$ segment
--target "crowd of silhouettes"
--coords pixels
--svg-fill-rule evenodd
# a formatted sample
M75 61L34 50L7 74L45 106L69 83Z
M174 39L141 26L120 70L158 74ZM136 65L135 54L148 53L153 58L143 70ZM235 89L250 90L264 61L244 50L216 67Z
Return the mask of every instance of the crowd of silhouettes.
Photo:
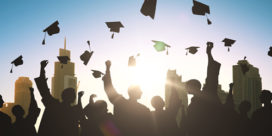
M128 99L119 94L113 85L111 75L111 61L106 61L106 72L102 79L104 84L104 88L109 100L114 107L113 113L108 112L106 101L102 100L93 101L96 95L92 94L89 99L89 103L83 108L81 99L85 92L81 91L77 94L74 88L65 88L61 96L62 102L52 96L48 87L45 71L48 61L45 60L41 62L40 76L34 79L42 99L42 102L45 108L39 127L36 132L35 125L40 112L40 108L38 108L34 95L34 89L29 87L30 95L30 103L28 115L24 117L25 111L20 105L16 105L12 108L12 112L17 119L13 124L10 117L6 114L0 111L0 132L1 136L272 136L272 103L271 105L272 96L271 92L267 90L262 91L259 98L263 106L252 113L251 119L248 115L252 105L247 101L242 101L236 110L232 94L234 83L229 83L229 92L225 103L221 102L217 94L218 82L218 78L221 64L214 59L211 52L213 47L213 42L207 42L206 52L208 57L208 64L206 81L202 88L201 84L197 79L192 79L186 82L185 88L188 93L193 95L191 101L186 110L178 95L179 88L176 85L171 88L170 100L167 108L163 99L159 96L154 96L151 101L151 105L156 109L152 112L148 107L138 102L142 94L140 86L130 86L128 89ZM178 113L181 108L182 117L182 121L178 123L176 118ZM2 109L4 102L0 94L0 107ZM78 101L75 105L77 95Z

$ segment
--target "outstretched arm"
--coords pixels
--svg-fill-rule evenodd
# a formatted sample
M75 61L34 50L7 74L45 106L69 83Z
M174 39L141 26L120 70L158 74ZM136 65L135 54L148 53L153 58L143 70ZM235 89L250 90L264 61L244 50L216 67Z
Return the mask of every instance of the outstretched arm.
M113 86L110 72L111 63L108 59L108 61L106 61L106 73L103 78L104 84L104 89L111 103L114 103L116 99L119 95L116 90L115 90Z
M45 99L51 97L52 97L49 90L47 83L47 78L45 76L45 68L48 63L48 62L49 61L45 60L41 62L41 66L40 77L35 78L35 82L39 91L40 94L43 99Z
M229 86L229 91L226 101L225 105L229 108L233 108L234 110L234 104L233 97L233 93L232 95L234 83L230 83Z
M37 103L35 99L34 93L34 89L31 87L29 88L30 92L30 101L29 112L27 118L32 124L35 124L38 116L39 116L40 112L40 108L38 108Z

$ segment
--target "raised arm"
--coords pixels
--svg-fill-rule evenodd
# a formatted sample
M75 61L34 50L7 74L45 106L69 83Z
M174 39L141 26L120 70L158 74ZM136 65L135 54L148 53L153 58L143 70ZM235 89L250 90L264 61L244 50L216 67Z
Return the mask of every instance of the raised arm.
M104 89L111 103L114 103L116 99L119 95L116 90L115 90L113 86L110 72L111 63L108 59L108 61L106 61L106 72L103 78L104 84Z
M77 104L80 109L83 110L82 104L82 100L81 99L84 94L84 91L80 91L78 94L78 104Z
M233 93L232 95L234 83L230 83L229 86L229 91L226 101L225 105L229 108L235 109L234 108L234 104L233 97Z
M213 57L211 53L211 51L213 47L213 43L211 42L207 42L207 45L206 52L208 56L208 60L209 62L214 61Z
M34 94L34 89L31 87L29 88L30 92L30 103L29 110L27 118L32 124L35 124L38 116L39 116L40 112L40 108L38 108L37 102L36 102Z
M39 91L40 94L43 99L47 98L52 97L49 90L47 83L47 78L45 76L45 68L48 63L48 62L49 61L45 60L41 62L41 66L40 77L35 78L35 82Z

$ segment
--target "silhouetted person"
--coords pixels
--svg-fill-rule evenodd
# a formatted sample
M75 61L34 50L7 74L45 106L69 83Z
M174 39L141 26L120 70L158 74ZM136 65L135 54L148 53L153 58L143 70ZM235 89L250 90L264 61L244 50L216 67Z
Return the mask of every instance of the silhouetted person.
M82 113L80 106L76 105L77 106L72 106L76 98L76 94L74 89L73 88L69 88L65 89L64 90L61 96L63 101L61 102L58 100L52 97L48 88L45 76L45 72L44 68L45 68L48 62L46 61L42 61L41 64L41 70L40 77L36 78L35 79L36 84L42 98L42 101L45 107L45 109L40 125L38 132L38 136L77 136L79 133L79 129L78 124L80 117Z
M237 136L250 136L253 134L251 133L254 128L252 128L251 120L250 120L248 116L248 112L250 111L251 107L251 106L250 102L249 102L245 100L246 101L242 101L239 106L239 113L240 111L239 118L239 126L237 130L238 130L238 132Z
M165 104L163 100L160 96L154 96L151 101L152 106L155 108L155 111L152 111L153 126L155 133L154 131L154 135L159 136L175 136L179 135L178 132L178 128L176 120L177 114L181 103L178 97L178 94L176 90L172 90L171 92L171 96L170 101L168 108L164 109Z
M110 72L111 61L107 61L106 64L106 73L104 77L103 78L105 91L108 97L110 102L114 105L114 114L118 127L121 131L121 135L128 136L151 136L150 132L152 131L151 124L151 115L149 109L145 106L137 102L137 100L141 98L142 93L140 88L138 87L140 86L133 86L129 87L128 91L129 99L125 99L122 95L118 94L114 87L113 88Z
M84 118L82 121L83 125L82 132L82 136L106 136L109 134L111 134L113 136L118 136L121 134L120 133L116 127L115 123L114 122L113 115L110 113L108 113L107 104L105 101L101 100L95 101L94 103L93 98L97 96L93 94L93 95L90 96L89 103L83 110L84 114L87 118Z
M222 115L222 126L224 126L223 129L222 133L226 136L233 136L237 135L238 130L239 126L239 121L238 114L235 110L235 107L233 97L233 88L234 84L232 83L230 83L229 86L229 92L227 97L226 102L223 106L224 106L223 109L224 107L221 117Z
M186 118L186 126L185 124L186 131L189 136L215 136L222 135L222 115L222 111L223 107L218 97L217 93L218 81L218 77L221 64L214 60L212 56L211 51L213 47L213 43L209 42L208 41L206 51L208 58L208 62L206 82L203 88L203 91L201 91L201 84L198 80L192 79L194 80L189 80L186 84L186 88L189 94L193 94L190 105L188 107L188 114Z
M30 92L30 103L28 115L25 118L23 117L25 113L24 109L19 105L15 105L12 109L12 112L15 117L16 117L16 121L13 124L12 129L13 127L13 132L14 136L37 136L37 133L35 128L35 124L38 117L40 113L40 108L38 108L34 95L34 90L33 88L29 88Z
M271 105L272 96L271 92L267 90L263 90L261 93L260 98L260 100L263 105L264 106L258 109L253 113L252 120L254 132L254 136L271 136L272 134L272 103Z
M0 112L0 130L1 136L10 136L11 134L11 118L6 114L1 111ZM2 108L4 103L4 99L3 101L1 94L0 97L0 108Z

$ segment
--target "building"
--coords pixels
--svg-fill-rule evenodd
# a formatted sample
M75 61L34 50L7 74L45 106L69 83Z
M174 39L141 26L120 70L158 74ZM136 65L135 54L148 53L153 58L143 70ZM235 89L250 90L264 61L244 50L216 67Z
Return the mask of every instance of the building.
M251 104L251 109L249 113L250 116L256 109L257 109L261 107L261 104L259 98L262 88L262 86L261 77L260 77L258 68L257 68L252 65L246 60L241 60L236 63L238 64L233 66L233 78L234 86L233 91L234 101L237 109L240 103L245 100L249 101Z
M4 103L3 108L2 106L1 111L5 113L11 117L13 123L15 121L15 117L12 113L12 110L13 106L18 105L22 106L23 110L24 108L25 113L24 117L25 117L29 114L28 113L30 102L30 92L29 88L32 87L32 81L27 77L19 77L15 82L14 98L14 102L8 102Z
M187 111L188 103L188 94L186 90L185 89L185 84L186 83L182 82L182 77L178 75L177 76L176 70L168 70L167 75L167 79L165 87L165 103L167 108L169 105L170 98L172 89L173 87L177 87L178 89L179 99L180 97L181 102L183 105L185 109L185 113ZM179 124L182 120L182 116L181 107L180 109L177 116L177 123Z
M77 92L77 79L75 76L75 64L69 60L67 64L62 64L58 61L54 63L54 75L52 78L52 92L51 92L53 97L61 101L62 101L61 96L62 93L64 89L69 88L74 88ZM70 51L66 49L66 39L65 37L64 44L64 49L59 49L59 56L68 56L70 59L71 57Z

